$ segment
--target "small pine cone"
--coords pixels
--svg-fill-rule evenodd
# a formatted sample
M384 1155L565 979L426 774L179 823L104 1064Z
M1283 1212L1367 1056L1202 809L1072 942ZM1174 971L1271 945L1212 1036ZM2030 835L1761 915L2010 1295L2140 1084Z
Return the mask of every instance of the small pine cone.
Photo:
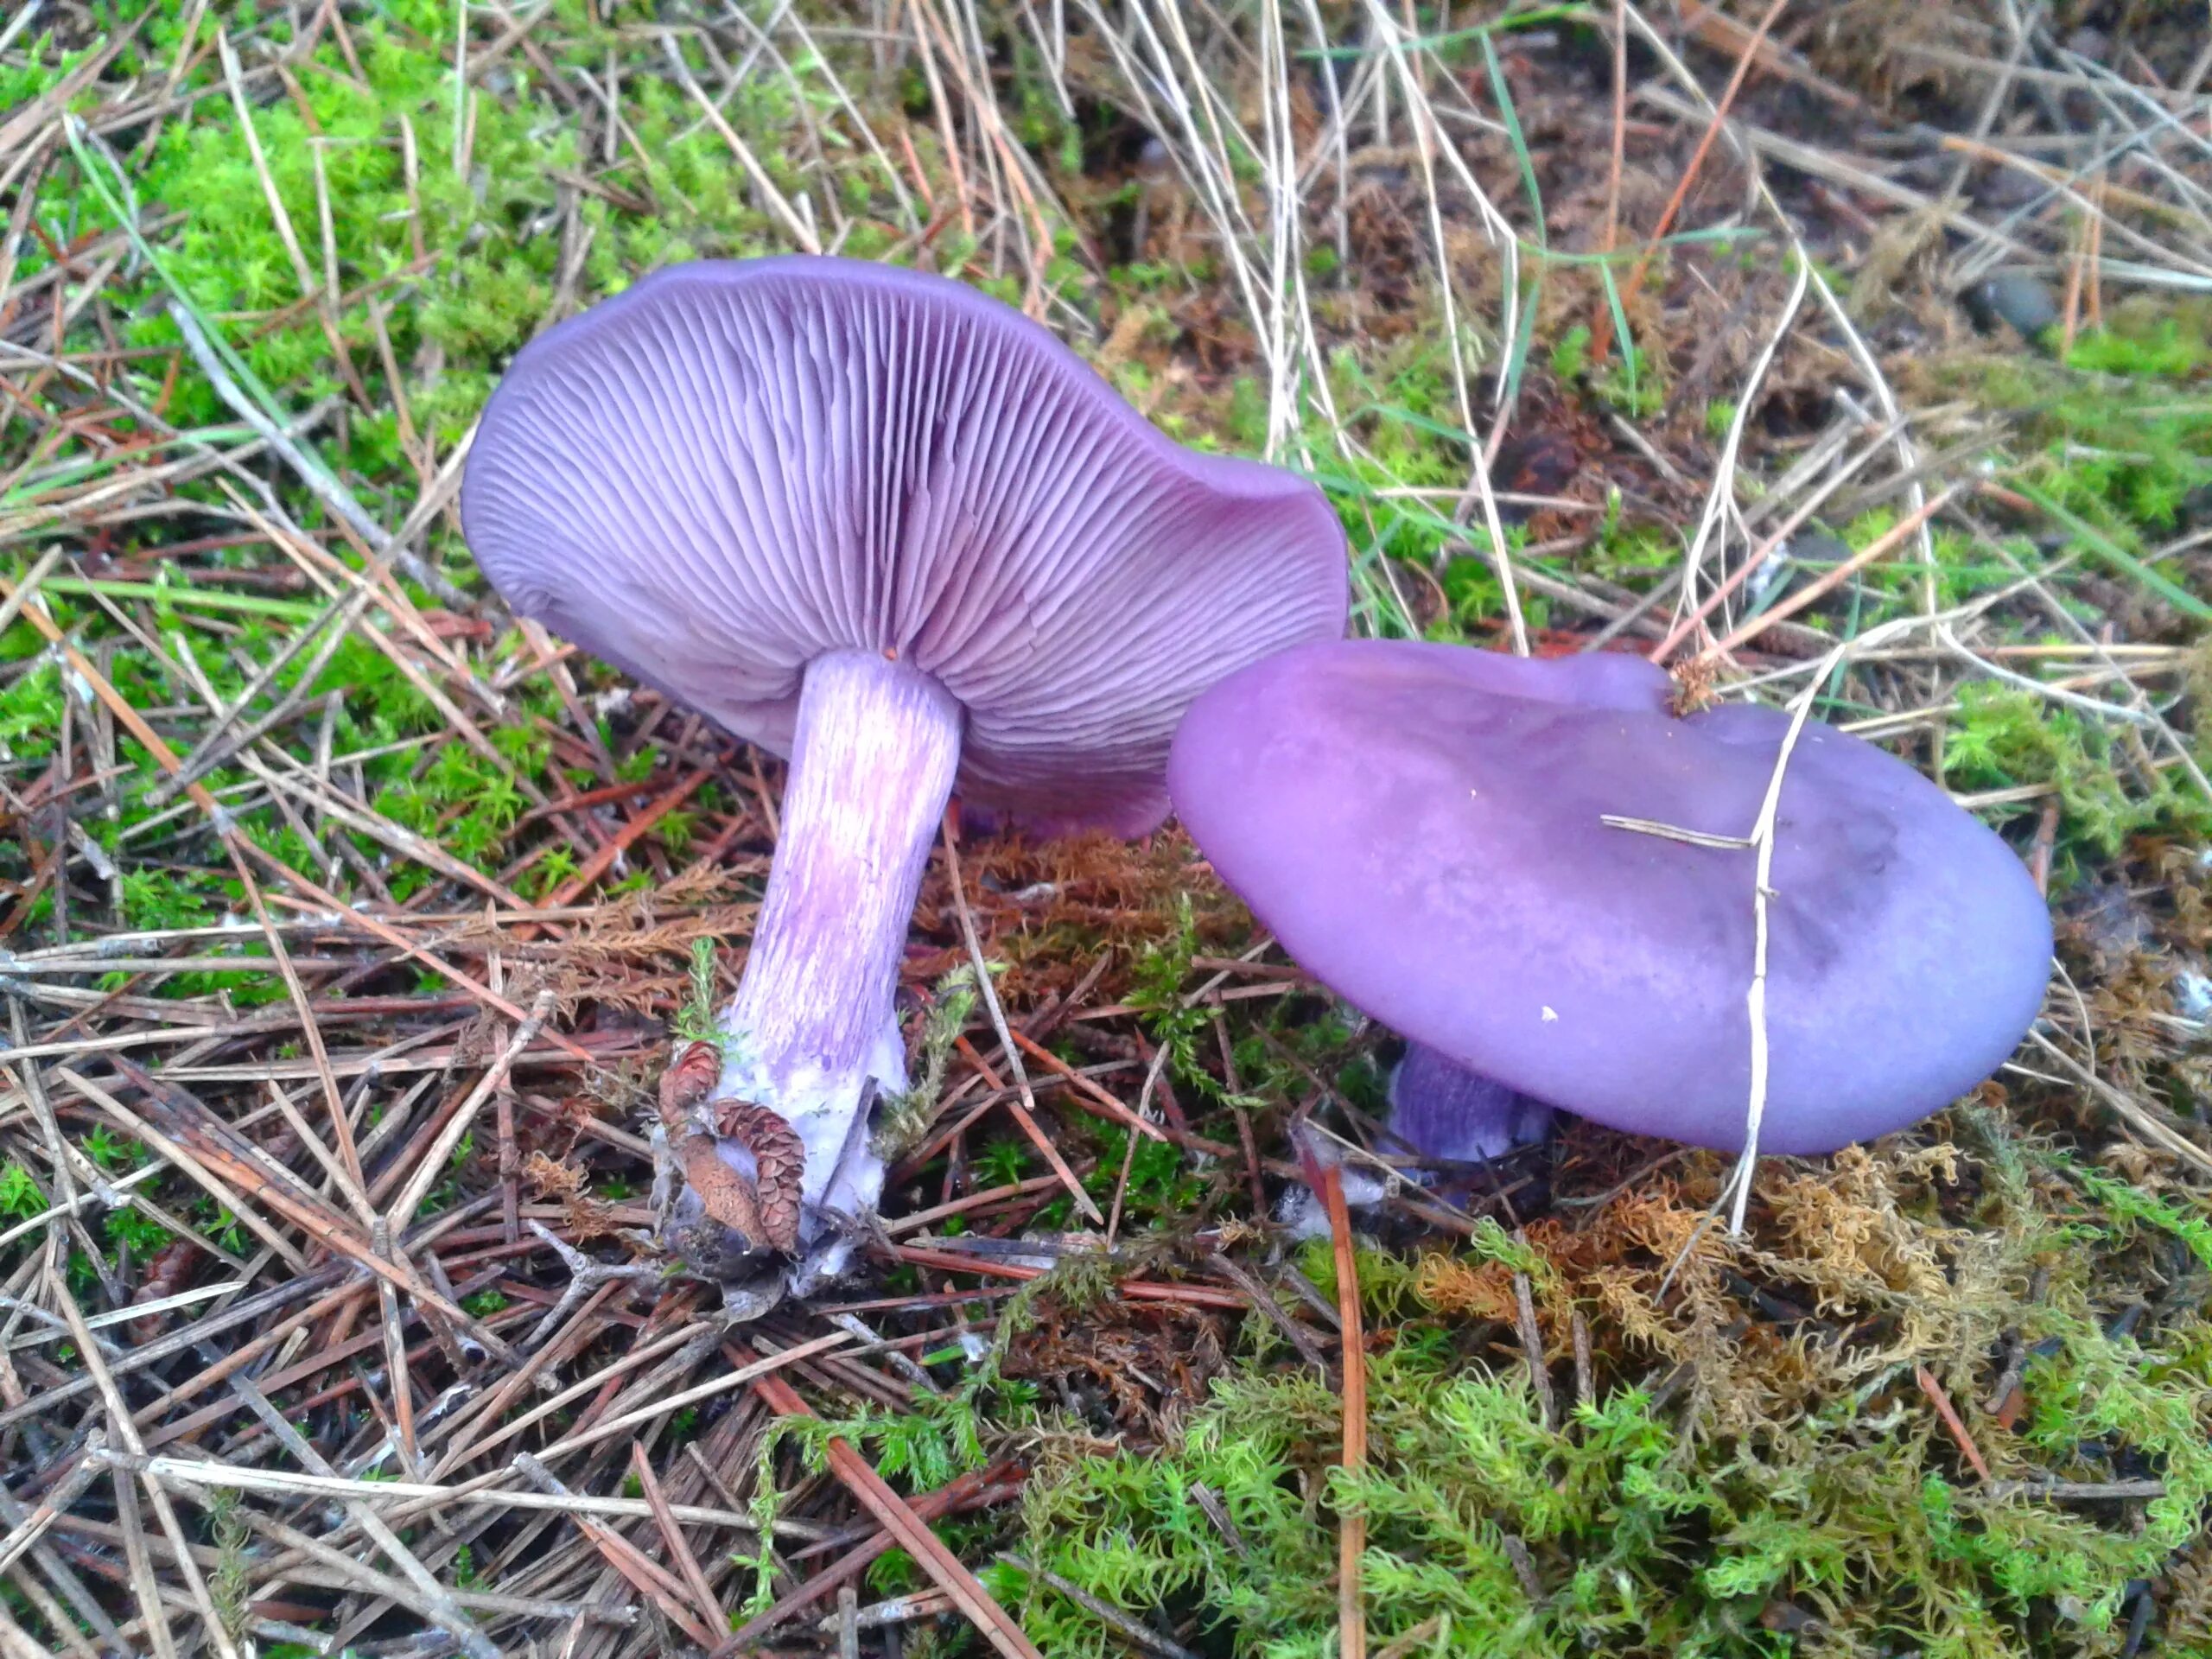
M744 1254L758 1249L766 1234L750 1183L719 1155L714 1139L703 1135L694 1135L683 1145L683 1165L689 1198L694 1198L710 1222L720 1225L702 1230L697 1238L709 1242L715 1252ZM695 1244L686 1254L701 1255L706 1246ZM727 1235L735 1235L734 1243Z
M686 1120L690 1109L707 1097L721 1077L721 1058L715 1046L703 1042L694 1042L681 1052L664 1073L659 1084L659 1109L663 1122L671 1138L679 1142L691 1131Z
M717 1131L748 1150L756 1163L755 1201L764 1242L785 1254L797 1253L804 1168L804 1145L786 1121L769 1109L750 1103L728 1099L715 1102L713 1110Z
M156 1302L187 1289L196 1274L202 1254L198 1245L181 1238L173 1240L154 1254L149 1262L133 1298L133 1303ZM159 1338L167 1316L156 1313L131 1320L127 1327L133 1344L148 1344Z

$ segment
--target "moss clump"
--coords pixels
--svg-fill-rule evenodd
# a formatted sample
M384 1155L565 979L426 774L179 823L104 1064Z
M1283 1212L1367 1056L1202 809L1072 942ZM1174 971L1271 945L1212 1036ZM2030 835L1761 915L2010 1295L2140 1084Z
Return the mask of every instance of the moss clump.
M2127 729L2095 721L2029 690L1998 683L1972 682L1958 689L1959 715L1948 735L1944 754L1944 782L1961 793L2049 785L2056 789L2063 810L2063 857L2053 866L2054 887L2069 886L2086 863L2109 860L2129 837L2155 828L2194 837L2212 830L2212 804L2128 740Z
M2138 1230L2096 1217L2056 1224L2029 1198L2039 1161L2011 1149L1980 1173L1982 1227L1945 1225L1942 1198L1972 1182L1957 1149L1943 1147L1770 1179L1755 1234L1739 1246L1707 1225L1703 1205L1658 1192L1623 1198L1585 1232L1531 1226L1527 1244L1490 1227L1460 1249L1409 1258L1361 1249L1362 1299L1380 1338L1368 1357L1370 1466L1356 1478L1338 1469L1342 1402L1334 1383L1263 1347L1249 1351L1167 1446L1055 1459L1034 1483L1022 1516L1028 1558L1115 1606L1191 1620L1229 1651L1276 1659L1334 1650L1337 1518L1355 1505L1368 1521L1363 1573L1370 1640L1451 1656L1731 1656L1913 1651L1954 1659L2116 1653L2126 1633L2120 1611L2130 1582L2158 1575L2196 1536L2212 1495L2204 1335L2188 1315L2152 1355L2095 1317L2091 1278ZM1548 1427L1508 1326L1514 1273L1526 1273L1557 1360L1567 1318L1580 1313L1616 1348L1602 1371L1642 1353L1661 1367L1615 1376ZM1028 1627L1050 1653L1104 1655L1102 1627L1039 1582L1027 1586ZM1986 1413L1974 1402L1979 1363L2009 1327L2028 1348L2019 1406ZM2159 1494L2129 1509L2022 1493L2023 1484L2150 1478ZM1973 1472L1925 1391L1930 1383L1956 1404L2002 1488ZM2188 1228L2166 1205L2140 1219ZM1310 1251L1301 1265L1326 1280L1325 1255Z

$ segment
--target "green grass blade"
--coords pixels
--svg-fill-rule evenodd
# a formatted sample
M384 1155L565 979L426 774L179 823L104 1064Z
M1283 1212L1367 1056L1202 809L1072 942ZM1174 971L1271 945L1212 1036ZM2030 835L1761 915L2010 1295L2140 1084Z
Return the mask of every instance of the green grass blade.
M295 622L308 622L319 615L323 607L311 602L285 601L207 589L188 585L99 579L49 577L41 586L57 594L145 599L186 607L263 616Z
M2109 536L2031 484L2015 479L2009 486L2034 503L2047 514L2066 527L2088 550L2130 576L2190 617L2212 621L2212 606L2183 588L2113 540Z

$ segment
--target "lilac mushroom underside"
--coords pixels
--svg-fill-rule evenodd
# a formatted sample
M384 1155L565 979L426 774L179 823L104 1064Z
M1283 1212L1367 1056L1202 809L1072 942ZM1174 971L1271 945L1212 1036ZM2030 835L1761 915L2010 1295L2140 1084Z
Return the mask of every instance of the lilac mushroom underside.
M1493 1155L1526 1131L1535 1101L1630 1131L1729 1152L1744 1147L1751 1090L1755 852L1605 823L1609 816L1728 841L1755 826L1790 719L1778 710L1733 704L1676 718L1665 672L1642 660L1608 653L1533 661L1455 645L1340 640L1294 647L1228 677L1194 701L1174 744L1167 779L1179 817L1218 874L1306 969L1412 1046L1394 1081L1393 1121L1404 1137L1443 1159ZM2052 950L2049 911L2024 865L2003 840L1908 765L1860 740L1808 721L1789 756L1779 798L1770 900L1766 1020L1770 1068L1758 1146L1766 1152L1818 1154L1907 1126L1969 1091L2008 1058L2038 1013Z
M1193 452L1166 440L1044 327L956 281L861 262L801 256L676 266L546 333L520 352L487 406L468 464L461 507L478 563L516 611L724 728L790 760L778 847L727 1031L721 1094L772 1106L805 1144L806 1242L827 1236L821 1211L865 1212L880 1197L881 1164L866 1149L866 1099L906 1088L904 1050L893 1008L900 958L923 872L948 798L1043 834L1093 827L1135 837L1166 817L1165 757L1185 707L1220 675L1290 645L1342 635L1349 601L1345 540L1319 490L1278 467Z

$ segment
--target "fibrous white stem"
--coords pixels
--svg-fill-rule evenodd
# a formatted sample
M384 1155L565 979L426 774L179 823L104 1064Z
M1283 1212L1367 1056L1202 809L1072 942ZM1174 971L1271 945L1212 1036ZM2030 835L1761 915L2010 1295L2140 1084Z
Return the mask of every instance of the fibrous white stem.
M961 706L934 678L873 653L849 650L818 658L806 669L782 808L780 836L740 988L723 1022L728 1037L721 1092L771 1107L794 1126L806 1147L804 1194L809 1207L858 1215L873 1209L884 1171L866 1144L868 1085L888 1096L906 1088L905 1059L893 1005L900 962L921 879L957 773L963 722ZM811 1212L801 1227L803 1248L824 1230ZM823 1263L801 1279L835 1269Z

